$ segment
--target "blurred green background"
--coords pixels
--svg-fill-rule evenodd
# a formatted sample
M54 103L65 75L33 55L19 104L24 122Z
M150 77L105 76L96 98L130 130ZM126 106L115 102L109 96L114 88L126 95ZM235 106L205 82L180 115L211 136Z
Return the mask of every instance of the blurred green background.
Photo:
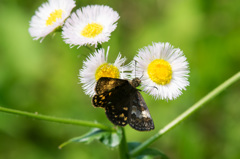
M119 52L128 58L128 63L136 54L138 49L156 42L170 42L173 46L178 47L183 51L188 60L190 68L190 84L180 97L173 101L166 101L156 100L142 92L155 123L156 129L150 132L138 132L126 125L126 132L127 140L141 142L150 137L165 125L221 83L240 70L240 0L234 0L154 0L148 1L144 0L134 1L124 0L120 1L96 0L87 0L83 1L77 0L77 8L91 4L107 4L120 14L117 28L112 34L110 41L103 44L104 49L110 46L109 62L113 62ZM88 54L88 50L84 48L71 48L63 42L60 32L53 37L47 36L42 43L32 40L28 32L29 22L35 11L45 1L19 0L0 0L0 106L59 117L71 118L98 122L111 125L102 109L93 109L90 98L84 94L78 79L78 73L83 61ZM237 82L207 104L184 122L150 146L159 149L171 158L192 159L203 159L207 158L216 159L226 158L231 159L240 159L240 82ZM87 132L90 128L48 122L0 112L0 159L80 159L101 158L110 159L119 157L117 148L111 149L96 141L90 144L77 143L68 145L59 151L58 147L61 143L73 137L82 135Z

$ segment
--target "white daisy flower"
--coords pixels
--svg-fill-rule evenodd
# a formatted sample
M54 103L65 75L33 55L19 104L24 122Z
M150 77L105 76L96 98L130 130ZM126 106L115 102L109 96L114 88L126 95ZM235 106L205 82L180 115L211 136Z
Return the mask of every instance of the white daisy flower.
M143 88L143 90L156 98L164 99L168 100L169 99L171 100L176 98L183 93L181 91L186 89L185 87L189 85L188 78L189 69L188 68L188 63L186 58L181 50L177 48L173 48L169 43L153 43L153 46L148 46L139 50L138 55L134 57L134 61L132 63L132 70L137 70L132 72L132 77L136 76L140 78L142 82L141 84Z
M41 4L43 5L39 7L35 14L32 18L30 22L30 25L29 32L32 37L34 37L34 41L35 40L41 39L41 41L43 40L45 36L52 32L57 28L62 26L66 18L70 15L71 11L75 6L75 1L73 0L49 0L48 2Z
M121 58L121 54L118 55L117 58L113 64L107 62L108 55L109 51L109 46L105 56L105 50L102 48L89 55L85 61L83 63L83 67L79 72L79 77L80 81L83 85L83 88L86 94L92 97L95 93L95 86L99 78L104 77L119 78L123 79L127 77L128 73L124 72L129 71L129 67L127 66L123 66L123 65L126 60L126 58Z
M91 45L95 45L95 48L99 42L100 43L107 42L112 32L116 29L117 25L116 21L119 19L119 14L111 8L107 6L99 5L90 5L77 10L76 13L73 13L70 18L67 19L65 24L63 28L63 39L64 37L66 43L70 44L71 46L76 45L81 46L90 44Z

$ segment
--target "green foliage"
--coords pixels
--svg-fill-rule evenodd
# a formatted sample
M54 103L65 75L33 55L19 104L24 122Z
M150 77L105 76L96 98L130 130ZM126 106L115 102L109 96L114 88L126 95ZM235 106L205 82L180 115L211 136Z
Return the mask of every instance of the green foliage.
M93 129L92 129L87 133L79 137L76 137L69 140L60 145L59 148L61 148L68 144L75 142L86 143L90 143L95 140L97 140L99 141L105 145L109 147L114 147L118 146L122 138L121 130L119 129L118 129L115 131L109 131L96 128L95 128Z
M239 70L240 53L240 1L234 0L225 1L191 0L180 1L176 0L128 1L90 0L92 1L77 1L77 5L84 6L91 4L106 4L118 11L120 15L117 28L112 34L110 41L102 45L104 48L111 46L109 57L109 62L113 62L119 52L131 60L136 53L138 49L155 42L169 42L183 51L187 58L191 69L190 80L190 85L180 98L174 101L156 101L152 98L142 93L156 125L156 131L145 133L137 132L126 126L126 138L131 141L144 141L215 87ZM70 48L63 41L58 32L55 37L47 36L42 43L32 40L28 32L29 22L36 9L45 1L0 0L0 36L0 105L5 107L43 114L91 121L95 120L104 124L110 124L102 110L92 108L91 99L84 94L77 76L83 60L90 52L85 48ZM240 83L238 82L208 104L173 131L154 144L154 146L163 151L171 158L197 159L208 158L223 158L240 159L239 121L240 107ZM57 147L63 140L85 133L90 128L51 123L10 115L0 112L0 158L7 159L77 159L82 158L86 159L99 158L111 159L116 157L116 149L111 150L102 145L97 143L86 145L87 144L70 145L58 151Z
M144 150L136 156L133 156L137 159L153 159L157 157L160 157L162 159L168 159L168 158L165 154L160 151L156 149L148 148L147 148ZM132 143L128 143L128 147L129 151L133 150L135 148L141 144L142 143L134 142L130 142Z

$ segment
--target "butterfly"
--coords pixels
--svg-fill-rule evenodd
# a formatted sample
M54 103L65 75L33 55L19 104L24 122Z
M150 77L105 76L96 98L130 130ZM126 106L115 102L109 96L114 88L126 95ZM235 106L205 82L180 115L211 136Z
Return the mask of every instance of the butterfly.
M97 82L95 89L96 94L93 96L92 101L93 106L97 107L104 108L106 115L111 122L116 125L120 126L124 126L128 124L133 128L139 131L149 131L154 129L154 124L152 119L148 108L142 96L136 87L140 85L141 81L139 78L134 78L131 82L125 79L121 79L105 77L101 77Z

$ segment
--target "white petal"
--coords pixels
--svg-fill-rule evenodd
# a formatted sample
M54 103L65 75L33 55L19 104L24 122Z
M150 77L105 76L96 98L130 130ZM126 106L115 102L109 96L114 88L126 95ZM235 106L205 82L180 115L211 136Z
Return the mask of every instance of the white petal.
M188 78L188 73L189 73L187 60L183 53L180 49L176 49L168 43L154 43L150 46L144 47L145 48L139 50L138 55L134 56L134 61L136 61L136 73L132 72L132 76L133 78L135 73L137 77L139 77L143 76L141 79L142 83L141 84L143 88L143 90L156 98L161 99L171 100L176 98L180 95L182 94L182 90L185 90L188 85L189 85ZM154 59L162 59L169 62L172 68L172 77L171 82L165 85L161 85L154 82L149 78L147 71L148 66ZM134 68L131 69L134 70Z
M42 6L39 7L35 14L32 18L30 22L30 26L29 31L30 34L34 39L35 40L41 39L41 42L44 38L44 37L56 29L57 27L62 26L66 18L70 15L71 11L75 6L75 1L73 0L49 0L49 2L43 3ZM61 8L62 12L63 10L62 17L58 19L51 25L46 25L46 20L49 18L50 14L56 10Z
M109 46L106 54L105 56L105 51L103 48L96 51L92 54L91 53L83 63L83 67L80 71L79 69L79 77L80 81L83 85L84 92L91 97L95 94L95 86L97 82L96 78L95 77L96 69L97 71L98 67L105 63L107 63L107 58L109 51ZM117 67L120 72L120 77L123 78L124 78L128 75L124 72L128 70L126 68L124 65L125 60L126 62L126 58L121 58L121 54L119 54L113 65Z
M120 18L119 17L118 13L111 8L107 6L99 5L90 5L77 10L76 13L73 13L70 18L67 19L65 24L63 28L63 32L62 36L63 36L65 42L71 45L83 46L88 44L97 46L98 43L108 42L111 32L115 30L117 25L116 21ZM94 37L92 38L85 37L81 35L82 30L84 29L87 24L92 24L90 23L95 23L99 24L104 27L103 28L102 32Z

